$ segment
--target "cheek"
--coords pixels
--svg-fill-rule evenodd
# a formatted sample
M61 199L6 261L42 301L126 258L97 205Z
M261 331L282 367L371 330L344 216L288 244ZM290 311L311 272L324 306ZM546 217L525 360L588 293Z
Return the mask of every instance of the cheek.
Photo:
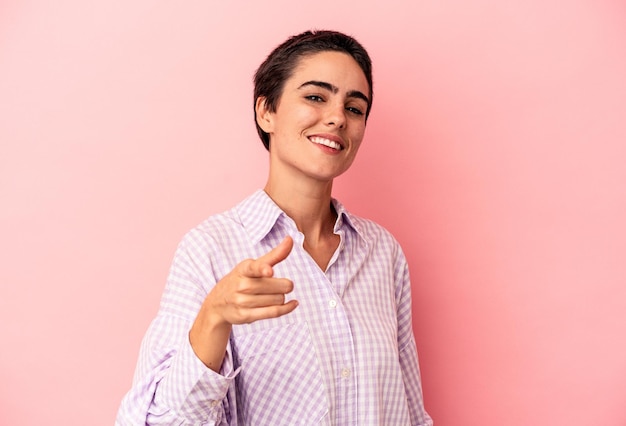
M357 144L357 148L360 145L365 133L365 124L363 123L358 123L353 127L353 131L352 140Z
M317 122L320 118L320 112L316 108L304 105L298 107L293 109L293 118L299 123L305 125L311 124Z
M300 132L304 130L317 122L317 118L315 108L297 107L291 109L281 117L279 124L281 129L286 132L292 133L294 131Z

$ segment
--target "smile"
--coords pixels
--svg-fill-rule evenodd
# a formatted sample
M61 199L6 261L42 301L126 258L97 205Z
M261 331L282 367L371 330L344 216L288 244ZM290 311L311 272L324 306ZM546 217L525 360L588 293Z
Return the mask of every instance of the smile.
M340 144L334 141L324 138L316 136L313 136L309 138L311 142L329 147L336 150L342 150L343 148Z

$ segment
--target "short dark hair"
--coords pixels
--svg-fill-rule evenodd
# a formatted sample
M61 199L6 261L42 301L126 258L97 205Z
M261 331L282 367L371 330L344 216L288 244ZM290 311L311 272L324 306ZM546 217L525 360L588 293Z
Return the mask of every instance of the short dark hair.
M259 97L264 97L266 106L271 112L276 111L285 83L292 75L300 60L306 56L327 51L335 51L349 54L358 64L364 73L369 86L369 101L365 116L367 118L371 109L373 97L373 88L371 59L363 46L352 37L336 31L318 30L314 31L308 31L292 36L273 50L259 67L254 76L254 114L257 131L265 147L269 150L270 139L269 134L263 131L256 121L256 102Z

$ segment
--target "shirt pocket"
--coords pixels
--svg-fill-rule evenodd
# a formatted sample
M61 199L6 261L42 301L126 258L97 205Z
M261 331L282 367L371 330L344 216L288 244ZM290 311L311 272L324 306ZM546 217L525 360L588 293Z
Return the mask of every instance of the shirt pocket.
M306 323L294 323L286 325L281 325L236 336L233 342L233 352L241 368L236 380L239 415L246 425L312 425L320 423L328 413L328 404L315 349Z

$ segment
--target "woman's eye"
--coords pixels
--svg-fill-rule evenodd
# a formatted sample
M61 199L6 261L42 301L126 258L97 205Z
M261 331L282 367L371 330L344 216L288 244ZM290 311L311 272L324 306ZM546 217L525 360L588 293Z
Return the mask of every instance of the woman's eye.
M310 95L306 96L306 99L316 102L323 102L324 99L321 96L317 95Z
M353 107L346 107L347 110L357 115L363 115L363 113L359 108Z

